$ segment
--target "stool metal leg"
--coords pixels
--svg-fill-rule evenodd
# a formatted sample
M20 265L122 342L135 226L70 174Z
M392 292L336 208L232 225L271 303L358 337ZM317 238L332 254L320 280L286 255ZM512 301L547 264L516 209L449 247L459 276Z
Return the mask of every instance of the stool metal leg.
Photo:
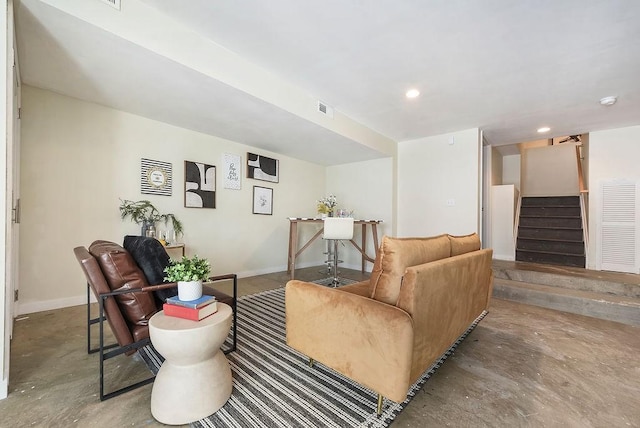
M337 287L339 285L338 270L338 239L334 240L334 267L333 265L334 271L334 276L333 281L332 283L333 287Z

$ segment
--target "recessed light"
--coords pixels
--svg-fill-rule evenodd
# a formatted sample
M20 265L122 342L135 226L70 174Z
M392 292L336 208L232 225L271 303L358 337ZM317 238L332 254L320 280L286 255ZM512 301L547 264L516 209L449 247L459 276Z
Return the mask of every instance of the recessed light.
M609 96L601 99L600 100L600 104L604 106L610 106L616 103L617 99L617 97L615 96Z
M538 131L536 132L541 133L545 133L550 131L550 128L548 127L542 127L536 130Z
M415 89L411 89L406 92L406 97L409 98L415 98L419 96L420 94L419 90Z

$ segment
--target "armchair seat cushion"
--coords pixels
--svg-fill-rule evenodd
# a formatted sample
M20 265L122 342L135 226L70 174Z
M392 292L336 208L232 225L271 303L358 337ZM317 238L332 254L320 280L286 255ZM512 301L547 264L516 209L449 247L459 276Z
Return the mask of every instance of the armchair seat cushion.
M148 286L145 275L128 252L118 244L109 241L97 240L90 245L89 251L97 260L111 290L111 291L136 289ZM153 296L149 293L127 293L116 296L116 300L128 322L132 325L147 326L150 318L158 311Z
M214 296L218 302L224 303L234 308L233 302L234 300L233 296L228 295L212 287L203 284L203 295L209 295Z

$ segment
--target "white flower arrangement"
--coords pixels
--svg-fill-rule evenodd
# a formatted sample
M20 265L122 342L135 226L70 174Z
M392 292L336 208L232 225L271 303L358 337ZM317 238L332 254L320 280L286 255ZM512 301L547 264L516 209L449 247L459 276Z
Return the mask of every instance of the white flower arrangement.
M322 198L317 201L317 209L318 213L327 214L333 212L333 211L337 204L337 200L335 195L331 194L329 196Z

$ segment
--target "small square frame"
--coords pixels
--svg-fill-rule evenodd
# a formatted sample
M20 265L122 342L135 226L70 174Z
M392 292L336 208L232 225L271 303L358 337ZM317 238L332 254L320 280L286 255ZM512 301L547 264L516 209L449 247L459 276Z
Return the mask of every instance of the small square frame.
M273 189L259 186L253 186L253 214L268 215L273 215Z

